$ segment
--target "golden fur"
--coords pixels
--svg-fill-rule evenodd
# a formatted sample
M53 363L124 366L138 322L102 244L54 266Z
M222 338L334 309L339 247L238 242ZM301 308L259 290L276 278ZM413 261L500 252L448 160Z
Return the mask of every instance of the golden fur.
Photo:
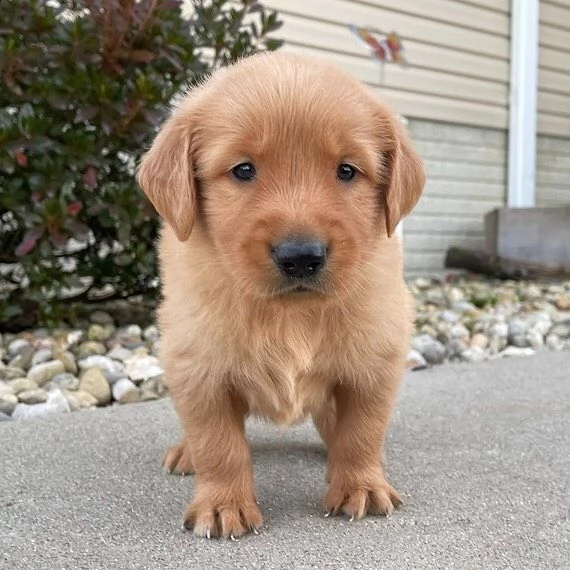
M185 526L204 536L238 536L257 528L263 523L254 492L252 462L243 427L248 414L289 426L311 415L328 449L328 491L323 502L328 512L358 518L368 514L388 514L401 500L384 478L381 463L383 441L405 361L412 324L412 304L402 276L400 246L392 231L418 200L424 185L423 165L394 114L364 85L321 60L283 53L254 55L219 71L180 99L139 166L138 181L165 221L159 245L163 298L158 317L162 333L161 354L171 394L185 434L182 441L168 449L163 462L167 471L196 473L196 493L185 515ZM311 292L293 293L287 290L269 255L271 246L287 235L311 235L326 242L330 250L319 288ZM258 171L255 180L243 183L230 176L232 167L250 160ZM359 174L348 183L335 178L339 163L354 164Z

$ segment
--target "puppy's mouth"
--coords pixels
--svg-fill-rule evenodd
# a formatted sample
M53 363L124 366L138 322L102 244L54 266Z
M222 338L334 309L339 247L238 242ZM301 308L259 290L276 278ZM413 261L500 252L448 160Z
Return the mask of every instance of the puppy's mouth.
M285 293L297 294L302 293L307 293L316 292L318 291L314 288L309 287L302 285L297 285L287 290L283 291Z
M274 295L279 297L286 296L291 296L293 297L307 295L324 295L325 292L322 286L315 282L291 282L275 288Z

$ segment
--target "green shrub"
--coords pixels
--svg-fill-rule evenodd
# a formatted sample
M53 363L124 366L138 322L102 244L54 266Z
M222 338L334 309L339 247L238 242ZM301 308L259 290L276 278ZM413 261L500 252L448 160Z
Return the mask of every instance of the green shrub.
M0 0L0 322L6 325L31 310L44 324L67 318L74 301L128 297L133 295L156 296L157 284L154 244L157 228L157 214L137 187L133 174L136 162L150 143L174 95L212 69L259 50L278 48L281 43L266 36L280 26L277 16L255 1L194 0L191 19L181 17L182 0L61 0L59 6L46 0Z

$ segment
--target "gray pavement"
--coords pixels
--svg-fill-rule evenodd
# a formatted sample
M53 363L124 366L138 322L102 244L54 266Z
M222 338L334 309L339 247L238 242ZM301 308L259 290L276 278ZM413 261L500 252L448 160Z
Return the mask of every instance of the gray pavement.
M475 365L443 366L407 375L388 441L388 472L390 480L403 496L406 505L390 518L369 518L359 522L323 518L319 502L324 489L324 457L317 435L309 424L281 430L253 422L247 426L254 454L257 487L265 522L261 535L243 538L238 542L201 540L181 530L181 515L192 488L192 480L163 475L158 464L164 448L178 436L179 430L171 405L166 401L70 414L27 422L0 423L0 569L96 569L351 568L445 569L570 568L569 485L570 471L570 353L546 353L535 357L510 359Z

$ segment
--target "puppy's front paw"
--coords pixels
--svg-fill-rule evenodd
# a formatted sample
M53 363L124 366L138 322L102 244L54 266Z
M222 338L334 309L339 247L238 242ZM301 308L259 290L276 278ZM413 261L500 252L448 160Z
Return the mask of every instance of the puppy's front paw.
M329 489L324 500L324 505L327 511L327 515L335 515L343 513L349 516L351 520L360 519L368 514L375 515L389 515L402 504L399 494L380 474L372 477L346 477L332 476Z
M262 526L263 518L254 498L244 500L224 499L222 494L212 493L210 495L194 500L189 506L185 514L184 527L189 530L193 530L196 535L211 538L217 537L230 538L234 540L238 537L251 532L258 534L258 529Z
M192 474L194 470L191 457L190 450L187 443L184 440L169 447L166 451L163 458L163 469L167 472L182 475Z

